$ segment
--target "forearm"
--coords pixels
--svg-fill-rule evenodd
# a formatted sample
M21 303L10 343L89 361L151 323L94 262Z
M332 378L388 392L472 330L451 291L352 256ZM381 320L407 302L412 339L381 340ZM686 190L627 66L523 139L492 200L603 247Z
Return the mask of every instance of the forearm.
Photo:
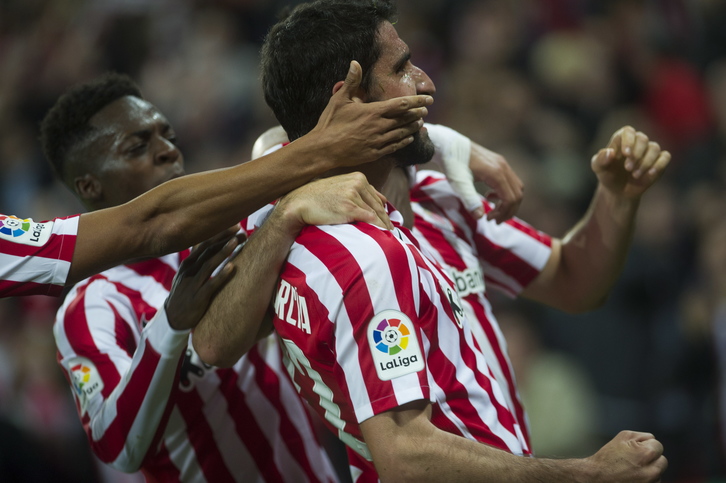
M413 438L399 439L396 450L387 449L387 458L378 458L374 453L374 459L381 481L452 482L465 482L484 481L488 483L513 483L546 482L559 483L591 481L590 468L585 460L558 460L540 459L514 455L487 445L440 430L431 425L425 432ZM387 444L397 440L389 438Z
M185 176L165 183L123 205L82 215L77 243L68 279L69 283L76 282L98 272L135 258L154 257L182 250L201 241L234 224L269 202L304 184L331 168L333 164L316 146L314 137L306 136L287 147L264 157L235 167Z
M163 420L166 408L170 401L170 396L176 383L180 359L187 347L188 331L171 331L162 308L145 329L128 367L115 388L91 416L87 429L90 445L100 460L121 471L132 472L139 469L157 433L163 433L165 424Z
M204 362L219 367L230 367L257 342L263 320L277 282L278 275L299 230L300 225L292 225L286 217L285 206L278 205L260 229L255 232L234 261L237 269L233 277L220 291L215 297L207 312L193 333L193 342L195 350Z
M156 194L152 191L158 200L150 210L153 217L167 218L154 224L161 233L170 225L174 232L169 234L168 238L158 240L162 252L181 250L213 235L225 228L233 225L263 206L320 175L333 167L333 163L318 150L313 137L303 137L284 150L272 153L262 158L231 168L192 175L173 180L156 188L160 193Z
M560 295L558 308L572 312L580 312L596 308L604 302L610 290L622 271L632 239L639 199L627 199L616 196L599 186L586 214L568 233L562 240L560 262L556 275L554 286Z

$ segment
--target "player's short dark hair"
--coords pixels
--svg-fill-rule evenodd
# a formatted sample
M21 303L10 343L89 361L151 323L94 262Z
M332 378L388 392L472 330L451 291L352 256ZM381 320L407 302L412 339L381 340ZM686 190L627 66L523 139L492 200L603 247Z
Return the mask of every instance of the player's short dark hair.
M41 124L41 142L45 156L59 177L63 180L66 170L67 156L77 144L87 138L92 131L89 121L98 112L113 101L126 96L132 96L143 98L140 89L134 81L126 75L114 73L108 73L92 81L74 86L60 97L46 115Z
M331 97L333 87L336 82L345 79L351 59L358 61L363 69L362 89L368 93L370 87L372 66L377 62L381 52L377 33L381 23L387 20L393 22L397 10L392 0L318 0L299 5L285 18L272 27L266 37L261 53L262 79L265 99L292 141L313 129Z

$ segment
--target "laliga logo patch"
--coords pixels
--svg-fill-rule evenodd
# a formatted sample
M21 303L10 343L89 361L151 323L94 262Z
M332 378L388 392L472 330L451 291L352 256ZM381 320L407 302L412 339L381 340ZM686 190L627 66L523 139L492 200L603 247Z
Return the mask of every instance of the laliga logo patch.
M20 219L14 216L0 215L0 238L4 238L16 243L34 246L42 246L47 242L51 235L53 222L43 223L37 223L30 219Z
M4 216L0 216L0 233L14 237L19 237L29 230L31 220L27 219L23 220L13 216Z
M368 339L370 348L377 374L380 380L386 381L398 377L420 371L425 367L419 343L411 321L406 315L399 311L393 310L385 310L375 315L368 325Z
M71 378L73 386L78 396L83 412L86 412L88 403L93 396L103 391L104 385L99 373L95 366L88 358L76 358L70 365Z

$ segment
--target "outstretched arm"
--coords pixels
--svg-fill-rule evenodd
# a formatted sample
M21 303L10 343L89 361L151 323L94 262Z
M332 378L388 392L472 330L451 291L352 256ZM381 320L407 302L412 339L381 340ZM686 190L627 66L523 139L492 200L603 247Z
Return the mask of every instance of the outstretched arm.
M426 481L469 482L478 481L510 483L525 482L561 483L570 482L617 483L626 481L635 483L660 481L660 476L667 466L662 445L651 434L623 431L590 458L554 460L518 456L438 429L430 422L431 407L428 401L416 401L377 415L361 423L361 430L370 451L381 481Z
M265 204L298 187L332 168L373 161L410 143L413 135L422 125L421 119L427 112L425 106L432 102L431 96L412 96L365 104L353 96L363 75L357 62L352 62L350 71L343 86L331 99L318 124L311 132L294 142L286 149L232 168L186 176L168 182L123 205L82 215L73 259L68 278L70 284L98 272L134 258L158 256L186 248L237 222Z
M436 148L436 152L432 161L438 168L445 173L449 182L462 199L465 205L476 219L484 216L480 195L474 185L475 181L484 182L490 190L486 193L486 198L494 203L494 208L487 213L487 218L500 223L516 215L523 198L524 185L503 156L487 149L447 126L426 123L425 127ZM252 152L252 159L259 157L272 148L288 141L287 135L281 125L269 129L256 140ZM393 200L395 206L401 209L406 207L401 203Z
M355 172L312 182L290 193L279 201L265 223L251 237L235 260L237 271L230 281L219 293L193 334L192 340L196 352L204 362L219 367L230 367L255 343L281 269L295 238L306 224L331 224L351 222L357 220L369 222L383 227L392 228L383 206L383 198L367 181L363 174Z
M657 143L650 141L645 134L627 126L617 131L612 137L607 147L599 151L591 160L592 168L598 178L598 185L587 213L567 234L562 240L553 240L552 254L543 271L523 292L524 296L569 312L581 312L595 308L602 304L623 268L631 241L640 198L662 174L670 160L670 153L663 151Z

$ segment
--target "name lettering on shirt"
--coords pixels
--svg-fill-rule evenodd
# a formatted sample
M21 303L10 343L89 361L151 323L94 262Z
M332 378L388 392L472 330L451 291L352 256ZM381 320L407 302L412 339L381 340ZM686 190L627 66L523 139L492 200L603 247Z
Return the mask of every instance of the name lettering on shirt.
M297 289L284 280L282 280L277 292L274 305L274 309L277 317L281 320L295 326L307 334L311 334L311 328L309 320L307 303L305 297L298 294Z
M22 219L12 216L0 215L0 238L15 243L32 246L42 246L46 244L52 235L53 222L39 223L35 222L31 219Z
M411 319L402 312L395 310L384 310L373 317L369 323L367 331L369 345L377 374L380 380L385 381L420 371L424 369L424 362L421 349Z

